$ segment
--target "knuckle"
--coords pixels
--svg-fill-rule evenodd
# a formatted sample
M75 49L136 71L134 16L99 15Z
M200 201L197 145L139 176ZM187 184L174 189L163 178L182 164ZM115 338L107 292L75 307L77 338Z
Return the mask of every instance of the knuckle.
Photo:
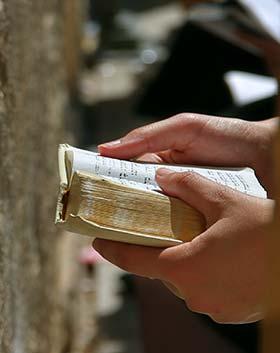
M198 179L200 177L196 174L191 172L183 172L185 173L180 173L176 174L177 181L177 185L180 187L188 187L195 183Z
M231 208L231 205L235 204L234 203L234 190L231 190L229 187L223 186L221 188L217 188L211 197L211 200L213 204L216 208L218 213L220 214Z
M171 118L169 119L174 121L177 122L182 122L186 120L187 119L188 119L189 114L187 113L181 113L177 114Z
M208 119L209 118L205 115L204 115L193 113L184 112L175 116L174 119L175 119L182 124L182 128L185 127L190 127L190 126L194 127L201 126L202 123L207 121Z
M231 193L231 190L227 187L223 185L218 185L218 186L212 193L210 197L212 202L217 206L220 207L222 207L229 202Z
M196 297L187 299L185 302L188 309L194 312L208 315L209 316L215 321L218 319L224 319L226 318L218 307L217 305L209 303L208 299L203 298L199 298L198 296Z
M226 324L233 323L233 320L229 317L225 316L227 315L217 314L208 314L209 317L215 322L219 324Z
M196 118L195 114L189 113L180 113L170 118L170 123L175 125L179 128L181 129L185 129L192 121L196 121L197 116Z
M125 137L130 139L135 138L143 138L144 134L143 127L139 127L141 128L137 128L129 132Z
M199 302L196 298L190 298L186 300L185 299L185 303L187 307L190 311L198 313L202 313L206 314L206 312L202 305Z
M181 113L180 113L171 118L171 119L183 121L186 120L197 120L197 118L201 117L201 115L193 113L185 112Z
M228 191L225 187L221 185L221 186L216 189L213 193L213 195L214 199L218 202L222 202L226 201L228 197L227 192Z
M135 129L125 136L129 139L135 139L140 140L142 144L144 144L146 150L149 151L152 149L153 145L152 130L154 129L151 125L153 125L153 124Z

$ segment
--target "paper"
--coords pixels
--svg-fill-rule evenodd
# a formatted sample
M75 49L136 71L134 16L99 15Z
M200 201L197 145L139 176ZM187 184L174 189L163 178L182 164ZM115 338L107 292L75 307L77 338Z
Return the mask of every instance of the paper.
M120 184L143 190L158 191L160 189L155 180L155 174L157 169L163 166L159 164L152 164L140 163L104 157L96 153L75 148L70 148L74 152L72 168L72 172L77 171L83 171L95 174ZM180 166L168 165L167 168L178 172L189 171L195 172L209 179L237 190L250 195L266 198L266 192L258 181L253 170L249 168L221 169L192 166Z

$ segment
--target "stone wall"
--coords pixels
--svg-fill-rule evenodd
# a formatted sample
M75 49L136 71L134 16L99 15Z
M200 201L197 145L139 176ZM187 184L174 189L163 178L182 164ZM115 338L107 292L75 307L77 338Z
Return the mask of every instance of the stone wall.
M0 0L0 353L54 353L61 352L65 335L61 305L63 301L59 291L59 268L61 240L57 230L53 225L55 201L58 181L56 152L58 143L63 140L63 118L67 101L65 85L64 62L65 35L64 24L64 2L57 0Z

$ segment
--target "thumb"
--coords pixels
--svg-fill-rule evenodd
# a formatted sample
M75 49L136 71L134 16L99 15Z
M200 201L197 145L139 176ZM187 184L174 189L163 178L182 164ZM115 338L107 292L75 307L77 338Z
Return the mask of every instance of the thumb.
M229 198L234 191L227 187L210 180L194 172L188 172L178 173L165 168L157 169L156 180L158 184L167 195L179 198L203 214L207 221L214 218L217 219L219 213L224 205L224 201Z

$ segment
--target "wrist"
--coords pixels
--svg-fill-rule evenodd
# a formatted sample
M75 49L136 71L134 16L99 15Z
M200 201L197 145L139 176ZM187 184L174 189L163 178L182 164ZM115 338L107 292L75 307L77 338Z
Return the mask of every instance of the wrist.
M259 154L262 156L264 152L267 158L267 154L271 152L270 151L277 133L279 121L279 117L273 117L275 118L268 119L258 122L253 122L254 126L254 142L253 144L258 148L255 148L257 155Z
M251 145L252 156L251 165L255 170L257 175L268 192L269 196L272 195L273 191L272 171L273 169L273 143L276 135L279 118L272 118L264 121L253 123L255 125L253 142Z

